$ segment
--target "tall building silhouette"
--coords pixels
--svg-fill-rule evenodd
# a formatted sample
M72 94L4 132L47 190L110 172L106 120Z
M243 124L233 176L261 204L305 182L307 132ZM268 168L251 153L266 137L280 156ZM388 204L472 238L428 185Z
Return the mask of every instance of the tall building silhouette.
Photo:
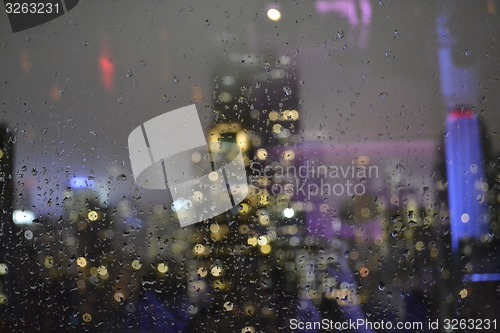
M9 270L12 268L13 260L12 253L14 244L11 243L11 239L14 232L12 220L13 206L13 146L11 141L11 137L6 126L0 124L0 221L3 221L0 225L0 242L2 245L0 251L0 332L8 325L7 308L11 306L12 299L9 299L12 294L12 289L10 282L13 272Z
M296 278L284 270L285 262L294 262L295 254L289 249L288 240L291 234L297 233L288 221L290 217L283 214L284 210L290 207L292 197L285 194L274 196L271 190L272 172L266 173L262 171L271 165L273 158L273 146L288 147L293 150L292 144L298 140L299 126L298 78L290 58L286 56L279 56L268 60L253 54L232 56L224 65L214 69L213 110L215 115L213 127L209 131L208 142L211 153L219 155L229 155L233 152L228 147L235 143L243 153L251 187L250 192L246 200L229 212L212 219L208 223L195 226L192 254L188 264L188 293L197 318L193 323L197 330L205 332L219 331L224 327L231 331L257 332L265 328L266 332L278 332L288 324L286 318L293 316L296 287Z

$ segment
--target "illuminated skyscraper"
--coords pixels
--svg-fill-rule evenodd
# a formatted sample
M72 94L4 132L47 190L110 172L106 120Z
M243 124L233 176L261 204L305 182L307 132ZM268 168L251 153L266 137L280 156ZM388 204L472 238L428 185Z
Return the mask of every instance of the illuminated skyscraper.
M209 133L208 144L213 155L231 154L230 145L236 143L244 155L245 164L248 168L250 188L248 198L231 211L210 220L208 224L198 225L194 231L193 256L188 265L188 293L193 304L192 313L199 312L195 326L202 331L219 331L223 326L232 331L256 332L265 327L267 332L277 332L286 325L285 319L294 309L293 294L296 290L296 282L291 274L286 278L284 272L285 262L294 262L295 254L287 250L289 236L299 232L283 223L291 217L283 213L285 209L291 208L291 196L273 195L270 190L273 172L263 173L264 168L271 166L274 146L289 146L293 151L292 143L296 140L299 129L297 78L289 57L283 56L268 61L253 54L243 55L231 55L229 61L215 71L213 98L214 124Z
M488 206L486 193L488 189L484 168L484 160L482 152L479 124L477 117L473 111L468 109L458 109L450 112L447 118L445 143L446 149L446 163L448 183L448 192L450 211L452 246L454 252L459 251L459 241L468 239L479 241L489 230Z

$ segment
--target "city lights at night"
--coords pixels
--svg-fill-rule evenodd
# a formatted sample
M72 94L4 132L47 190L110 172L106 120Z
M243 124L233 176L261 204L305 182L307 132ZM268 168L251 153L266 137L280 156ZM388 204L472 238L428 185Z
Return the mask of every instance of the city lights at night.
M199 333L358 332L498 332L500 323L500 116L500 58L498 0L477 1L451 0L408 2L363 0L166 2L98 1L21 2L8 0L0 13L0 74L0 333L49 332Z

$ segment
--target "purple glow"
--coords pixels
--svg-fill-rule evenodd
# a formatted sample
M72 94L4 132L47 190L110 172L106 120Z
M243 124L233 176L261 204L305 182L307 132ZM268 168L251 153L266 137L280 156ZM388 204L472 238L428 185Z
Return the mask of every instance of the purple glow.
M297 167L313 163L329 166L352 166L355 159L359 156L368 156L370 165L377 166L379 170L378 179L367 179L366 184L367 194L375 195L381 199L386 195L386 175L388 162L395 159L404 171L400 182L414 189L416 197L421 197L424 205L428 193L424 193L419 189L433 187L432 168L434 164L436 144L433 140L421 141L399 142L396 141L343 144L335 144L307 143L294 146L295 160L293 165ZM347 202L352 201L352 197L347 195L339 196L323 196L319 195L311 198L305 198L299 193L295 192L294 200L313 203L313 209L306 212L306 222L309 233L319 238L328 239L336 238L349 239L360 236L364 239L374 240L381 237L383 232L381 223L377 218L353 224L349 221L340 221L336 212ZM282 155L290 147L277 147L273 150L268 150L270 160L279 161ZM340 181L344 182L345 178L340 179L324 179L331 184ZM329 205L328 210L323 212L318 208L323 204ZM318 183L318 179L308 179L307 183ZM351 179L351 174L347 178Z
M372 17L372 8L369 0L318 0L315 4L317 12L321 14L327 14L333 12L339 14L345 18L346 18L352 29L359 29L359 36L356 44L362 49L366 48L369 32L369 26L371 25ZM353 39L352 35L349 39Z

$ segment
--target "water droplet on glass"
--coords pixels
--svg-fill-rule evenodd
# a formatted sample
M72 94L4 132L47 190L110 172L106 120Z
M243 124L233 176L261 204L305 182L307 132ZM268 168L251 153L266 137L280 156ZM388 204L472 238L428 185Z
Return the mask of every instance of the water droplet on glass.
M118 105L119 104L123 104L124 100L123 97L119 97L117 100Z
M27 240L31 240L33 237L33 232L31 230L27 230L24 232L24 236Z
M117 176L117 180L119 180L123 181L127 180L127 176L125 174L121 174Z
M381 92L380 95L381 99L382 98L388 97L388 93L386 92Z
M385 283L381 281L380 281L378 285L378 289L382 291L385 289Z
M233 308L233 303L231 302L225 302L224 305L224 309L227 311L231 311Z
M284 88L283 86L283 90L287 96L291 95L292 91L290 87L289 86L285 86Z

